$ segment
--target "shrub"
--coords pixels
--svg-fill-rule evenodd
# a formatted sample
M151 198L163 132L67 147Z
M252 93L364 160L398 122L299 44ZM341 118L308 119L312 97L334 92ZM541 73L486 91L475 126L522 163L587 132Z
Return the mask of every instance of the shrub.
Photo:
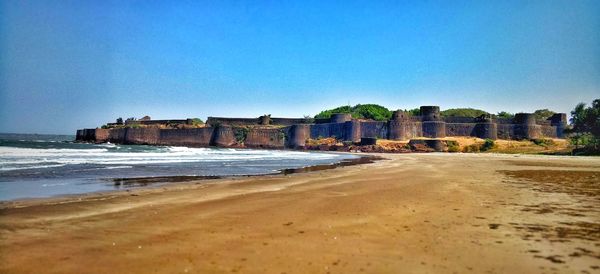
M462 151L466 153L469 153L480 152L480 145L478 144L472 144L468 146L465 146Z
M447 141L448 152L459 152L460 150L460 149L459 145L457 141Z
M236 128L234 132L234 136L238 144L240 144L244 143L247 137L249 130L249 129L245 127L240 127L242 128Z
M535 145L542 146L546 147L551 146L555 144L553 140L551 139L533 139L532 141Z
M481 145L480 150L481 151L486 151L492 149L496 147L494 140L490 139L485 139L483 144Z

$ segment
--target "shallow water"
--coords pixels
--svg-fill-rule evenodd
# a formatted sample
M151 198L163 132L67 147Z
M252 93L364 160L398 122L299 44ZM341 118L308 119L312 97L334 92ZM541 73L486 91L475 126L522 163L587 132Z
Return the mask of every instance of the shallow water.
M356 158L356 156L347 155L280 150L264 150L178 147L73 143L74 136L40 135L12 135L0 134L0 200L9 200L21 198L48 197L57 195L85 193L90 192L113 190L125 187L137 187L141 184L122 185L113 183L115 178L136 178L182 176L216 176L253 175L277 173L281 170L336 163L346 159ZM162 180L155 180L160 184Z

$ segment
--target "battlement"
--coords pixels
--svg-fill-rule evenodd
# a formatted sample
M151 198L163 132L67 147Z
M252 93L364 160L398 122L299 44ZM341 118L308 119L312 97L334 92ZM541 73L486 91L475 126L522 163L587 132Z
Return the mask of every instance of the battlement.
M146 125L167 124L176 124L189 125L193 124L193 119L168 120L153 120L147 119L126 121L122 127L103 129L83 129L77 131L76 141L107 142L129 144L167 145L237 147L280 148L303 148L308 139L327 138L331 137L344 141L360 143L362 138L370 140L376 139L407 140L420 137L437 138L452 136L465 136L492 139L517 139L564 138L564 130L567 124L567 116L563 113L555 114L547 120L538 121L532 113L517 113L513 119L505 119L482 116L477 118L467 117L441 117L439 106L421 106L419 116L413 116L401 110L393 112L391 119L387 121L374 121L354 119L351 114L343 113L332 114L330 118L324 119L298 118L272 118L269 114L254 118L240 118L208 117L205 127L193 128L127 127L136 124Z

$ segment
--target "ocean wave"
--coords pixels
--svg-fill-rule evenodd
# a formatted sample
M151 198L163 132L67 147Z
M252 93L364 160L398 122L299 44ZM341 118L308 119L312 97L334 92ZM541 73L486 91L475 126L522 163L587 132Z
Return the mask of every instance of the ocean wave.
M43 165L29 166L11 167L4 167L0 166L0 171L11 171L18 170L37 169L42 169L60 167L67 165L65 164L56 164L52 165Z
M133 166L112 166L108 167L104 167L103 169L120 169L133 168Z
M313 153L297 151L277 150L261 150L181 147L174 146L162 147L124 146L133 149L129 151L112 149L118 145L112 144L103 144L107 147L100 148L96 145L90 145L90 148L44 148L0 147L0 171L54 167L58 167L66 165L82 165L86 164L97 165L123 165L127 166L136 165L168 164L183 163L241 162L301 160L335 160L339 155L323 153Z

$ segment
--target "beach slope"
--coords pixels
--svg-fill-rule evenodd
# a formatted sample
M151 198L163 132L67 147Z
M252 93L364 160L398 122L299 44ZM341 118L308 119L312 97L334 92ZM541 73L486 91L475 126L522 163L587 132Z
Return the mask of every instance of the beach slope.
M600 158L587 158L477 154L385 154L386 159L375 163L300 174L190 182L154 189L2 203L0 211L0 272L7 273L359 273L591 273L600 271Z

